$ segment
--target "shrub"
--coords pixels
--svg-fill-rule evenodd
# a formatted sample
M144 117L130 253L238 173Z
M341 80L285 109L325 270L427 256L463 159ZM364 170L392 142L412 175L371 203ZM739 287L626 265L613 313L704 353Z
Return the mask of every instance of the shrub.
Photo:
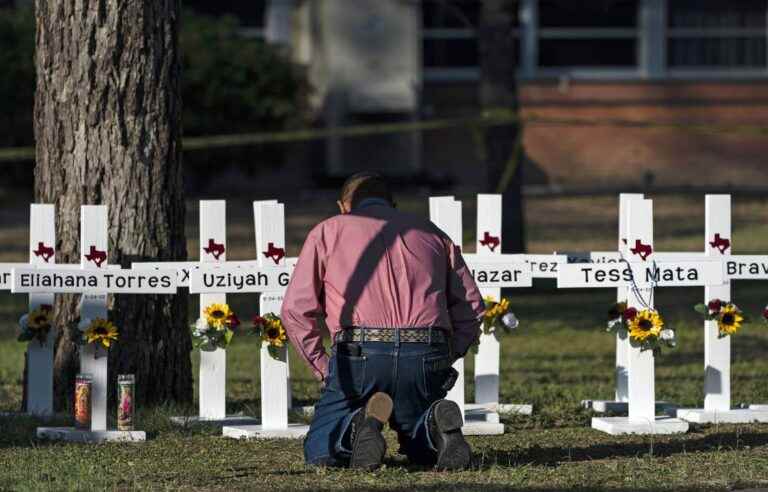
M0 146L28 146L33 144L33 127L32 120L35 85L34 47L35 43L35 29L34 16L30 9L0 9L0 71Z
M183 79L184 135L195 135L257 131L278 130L300 122L305 113L308 85L303 72L278 49L259 40L245 39L238 35L239 23L233 16L213 18L186 11L183 18L180 39L184 68Z

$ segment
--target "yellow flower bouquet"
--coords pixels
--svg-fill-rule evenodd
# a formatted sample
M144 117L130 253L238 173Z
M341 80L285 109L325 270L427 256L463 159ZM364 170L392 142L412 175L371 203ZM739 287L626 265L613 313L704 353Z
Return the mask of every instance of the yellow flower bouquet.
M632 310L625 313L624 318L627 322L630 342L633 346L639 347L643 350L653 350L654 354L659 354L662 347L674 348L677 344L675 330L665 327L663 318L657 310L647 309L638 310L631 308Z
M504 298L497 302L494 298L490 296L484 297L485 309L482 326L484 334L494 334L498 335L501 332L507 333L518 328L519 322L515 315L510 310L510 303L508 299Z
M738 306L732 303L723 301L719 299L714 299L705 304L703 303L696 305L694 309L699 313L703 315L706 320L712 321L716 321L718 326L718 334L720 338L735 334L739 331L744 323L748 321Z
M19 324L21 331L18 337L18 341L23 342L28 342L33 340L37 340L41 346L45 344L52 326L52 306L48 305L42 305L21 317Z
M236 315L226 303L212 303L203 310L203 316L196 321L191 327L191 334L194 348L207 351L213 351L219 348L226 349L231 342L234 335L234 329L239 326L240 322Z
M79 321L78 326L81 333L80 343L83 345L90 344L103 348L107 351L119 338L119 330L113 323L106 319L102 318L96 318L92 319L84 318Z
M267 349L271 357L277 360L281 360L282 350L287 345L288 341L286 333L280 317L271 312L262 316L255 316L252 321L254 334L260 337L263 343L267 343Z

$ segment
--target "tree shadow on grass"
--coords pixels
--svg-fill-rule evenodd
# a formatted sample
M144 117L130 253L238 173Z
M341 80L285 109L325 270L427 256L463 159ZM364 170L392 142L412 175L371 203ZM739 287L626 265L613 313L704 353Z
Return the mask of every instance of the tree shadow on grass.
M522 450L484 450L477 467L484 470L495 466L510 466L531 465L557 467L564 463L606 460L616 458L631 458L643 456L652 456L656 458L664 458L683 453L716 451L722 449L734 449L746 447L755 447L768 445L768 432L735 432L717 432L697 437L693 433L683 438L668 441L654 442L649 437L647 442L620 442L604 444L595 444L583 447L544 447L536 446Z

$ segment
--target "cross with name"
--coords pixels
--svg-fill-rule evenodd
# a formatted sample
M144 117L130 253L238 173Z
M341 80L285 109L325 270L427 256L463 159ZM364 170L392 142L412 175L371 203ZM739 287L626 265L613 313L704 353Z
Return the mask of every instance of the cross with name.
M50 328L45 341L33 340L28 343L26 354L26 382L27 386L25 411L30 414L44 417L53 416L53 354L56 332ZM0 263L0 290L11 290L13 269L28 266L53 266L55 262L55 211L53 205L41 204L30 204L30 244L29 263ZM53 306L55 296L51 293L35 293L29 295L28 308L30 312L43 306Z
M81 268L57 267L46 268L19 267L12 270L12 292L36 294L67 293L82 294L80 309L80 319L107 319L107 294L113 293L128 294L174 294L176 290L176 272L172 270L144 271L122 270L118 267L112 269L106 265L108 251L107 210L105 206L87 205L81 207ZM99 345L88 343L80 348L80 372L92 375L91 404L91 428L86 430L63 427L41 427L37 429L38 437L59 440L94 442L119 440L142 441L146 439L143 431L116 431L107 429L107 351Z
M653 249L653 209L651 200L638 199L629 201L627 208L626 244L646 246L629 255L619 263L571 264L560 266L558 278L558 288L587 288L624 287L628 289L627 296L628 306L639 310L654 308L652 294L655 287L703 286L723 284L724 278L721 263L694 258L683 260L656 258ZM637 433L648 434L661 434L685 432L689 425L683 420L665 417L656 417L653 352L630 344L627 352L628 384L628 417L593 418L592 427L613 434Z
M501 288L528 287L532 286L531 267L518 261L517 255L501 255L501 195L478 195L478 246L476 255L463 255L467 264L483 296L490 296L500 301ZM475 359L476 404L465 406L464 369L464 358L455 361L454 367L460 375L454 386L448 393L447 398L457 403L466 419L462 431L468 435L503 434L504 428L499 419L499 410L504 410L499 404L499 379L500 345L497 338L491 334L482 334ZM462 203L450 197L429 197L430 220L449 236L452 242L459 247L463 245ZM530 405L511 405L505 408L512 412L531 413Z

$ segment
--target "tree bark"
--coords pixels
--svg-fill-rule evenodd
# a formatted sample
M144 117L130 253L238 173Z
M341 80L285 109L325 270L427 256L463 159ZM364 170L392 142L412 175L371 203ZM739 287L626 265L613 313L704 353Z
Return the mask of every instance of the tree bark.
M180 0L35 0L37 81L34 117L36 144L35 193L37 201L57 205L57 262L79 263L80 205L103 204L108 206L109 234L109 263L130 267L132 261L166 261L187 259L184 232L185 206L182 187L180 60L178 42ZM113 385L119 372L136 374L139 402L192 401L192 382L186 296L117 296L111 301L112 315L120 331L120 340L109 353L109 382ZM79 367L78 347L66 329L60 332L55 357L55 405L60 411L70 405L74 379ZM60 329L77 316L78 296L69 295L56 298L57 325Z
M480 75L480 102L483 110L502 111L517 113L517 89L516 85L517 51L514 43L513 24L518 2L511 0L484 0L482 4L479 29ZM487 127L484 138L487 175L487 192L494 193L501 191L503 198L502 231L502 251L506 253L520 253L525 251L525 237L524 206L522 194L523 172L521 145L515 145L521 129L516 123ZM499 183L503 182L507 172L510 178L503 190L498 190Z

